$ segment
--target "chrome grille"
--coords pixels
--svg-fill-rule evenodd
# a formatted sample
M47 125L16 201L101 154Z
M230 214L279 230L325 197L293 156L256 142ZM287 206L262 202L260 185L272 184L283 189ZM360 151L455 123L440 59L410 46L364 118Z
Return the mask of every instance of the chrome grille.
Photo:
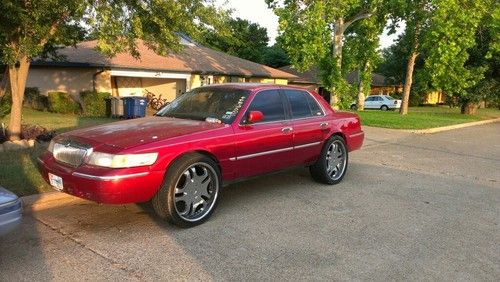
M71 142L66 142L64 143L54 143L53 154L55 159L60 162L76 167L82 164L86 156L89 151L91 149L82 145L77 145Z

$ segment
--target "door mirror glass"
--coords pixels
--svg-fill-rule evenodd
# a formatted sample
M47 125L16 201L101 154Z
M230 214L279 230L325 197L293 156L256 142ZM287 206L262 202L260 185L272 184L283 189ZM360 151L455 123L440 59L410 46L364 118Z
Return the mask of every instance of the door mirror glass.
M263 120L264 116L262 112L258 111L250 111L248 114L247 119L247 123L256 123Z

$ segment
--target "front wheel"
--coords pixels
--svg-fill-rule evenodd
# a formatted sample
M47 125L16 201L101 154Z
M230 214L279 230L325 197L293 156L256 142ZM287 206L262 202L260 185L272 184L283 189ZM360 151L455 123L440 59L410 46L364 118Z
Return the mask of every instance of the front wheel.
M341 136L334 135L325 143L320 156L316 163L309 167L311 175L315 181L326 184L337 184L342 180L346 172L348 163L348 151L344 140Z
M350 109L354 111L358 110L357 109L357 105L354 104L350 106Z
M210 158L204 155L198 154L190 154L182 157L175 161L169 168L166 174L164 182L152 201L156 213L162 218L172 223L181 227L191 227L201 224L209 218L215 209L218 200L219 192L221 185L221 178L219 169L216 163Z

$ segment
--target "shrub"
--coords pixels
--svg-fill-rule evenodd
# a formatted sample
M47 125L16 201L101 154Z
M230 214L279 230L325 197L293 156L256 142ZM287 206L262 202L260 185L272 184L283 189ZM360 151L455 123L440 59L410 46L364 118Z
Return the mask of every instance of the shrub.
M80 93L83 109L83 115L91 117L104 117L108 115L106 107L106 100L110 97L110 93L104 92L84 91Z
M50 112L67 114L69 113L80 114L81 110L80 104L73 99L68 93L62 92L48 92L48 108Z
M21 138L24 139L31 139L36 140L40 142L47 142L51 140L55 135L55 131L49 131L45 128L41 126L37 125L29 124L22 124L21 129ZM6 141L7 141L7 137L3 129L1 127L0 130L0 144Z
M11 110L12 103L12 99L10 91L6 91L4 95L5 96L0 97L0 118L1 118L9 114Z
M24 102L24 106L29 107L36 110L43 111L47 110L48 106L48 97L40 94L40 92L38 88L34 87L35 88L27 88L25 89Z

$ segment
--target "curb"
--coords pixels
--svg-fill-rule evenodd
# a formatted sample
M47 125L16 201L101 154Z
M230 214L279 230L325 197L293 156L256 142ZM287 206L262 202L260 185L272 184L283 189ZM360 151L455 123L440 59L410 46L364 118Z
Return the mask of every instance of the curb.
M65 199L71 198L73 197L68 194L60 192L44 192L46 193L36 194L20 197L22 199L23 203L23 207L27 209L32 209L34 206L53 202L58 201Z
M500 122L500 118L495 118L497 119L492 119L474 122L464 123L447 126L434 128L417 130L403 130L401 131L408 132L418 134L431 134L446 131L463 128L482 125Z

